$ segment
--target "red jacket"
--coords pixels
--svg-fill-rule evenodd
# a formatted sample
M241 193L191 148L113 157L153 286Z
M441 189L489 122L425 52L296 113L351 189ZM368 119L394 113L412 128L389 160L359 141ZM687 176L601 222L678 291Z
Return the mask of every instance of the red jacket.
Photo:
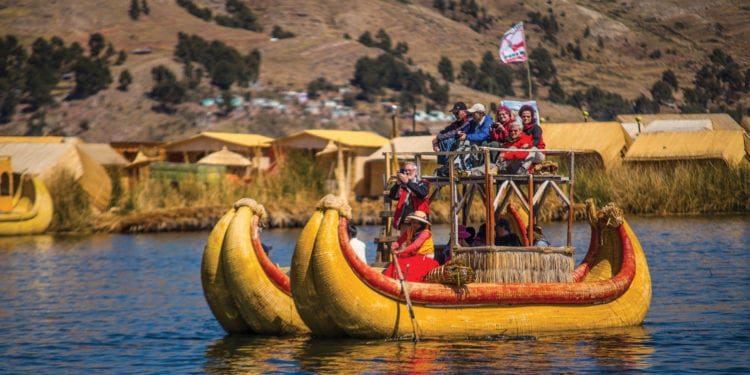
M531 147L533 140L532 136L527 134L522 134L519 138L512 142L508 141L501 147L505 148L510 148L527 149ZM523 160L528 156L529 152L511 151L501 152L502 157L507 160Z
M429 215L430 211L429 205L430 195L430 184L426 179L422 179L415 182L410 181L404 186L397 184L392 187L389 193L390 198L398 201L394 215L394 225L397 229L405 217L415 211L422 211ZM408 209L404 212L404 206L407 205L407 199L410 200Z

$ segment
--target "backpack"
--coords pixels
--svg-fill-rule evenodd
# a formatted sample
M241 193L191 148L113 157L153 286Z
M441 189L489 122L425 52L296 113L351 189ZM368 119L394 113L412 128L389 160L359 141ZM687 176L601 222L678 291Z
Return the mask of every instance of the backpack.
M457 171L469 171L484 164L483 155L479 150L478 146L467 141L462 141L455 151L471 151L473 153L456 155L454 158L454 166Z

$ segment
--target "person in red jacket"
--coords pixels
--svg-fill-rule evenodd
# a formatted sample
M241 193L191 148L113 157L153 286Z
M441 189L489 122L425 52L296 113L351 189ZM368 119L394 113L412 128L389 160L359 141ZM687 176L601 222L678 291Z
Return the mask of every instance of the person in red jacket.
M542 128L537 123L535 116L535 111L533 107L529 105L523 105L519 111L519 116L522 120L524 133L531 136L533 141L531 147L533 149L546 149L542 134ZM533 152L532 155L534 164L540 163L545 160L545 154L542 152Z
M513 121L512 111L506 106L501 106L497 111L497 117L498 121L492 124L489 131L489 139L483 145L490 147L497 148L502 147L506 140L509 133L510 125ZM498 152L493 151L489 154L493 163L497 161Z
M527 173L533 161L533 153L526 151L503 151L498 157L498 173L503 174L523 174ZM516 121L510 125L510 132L503 148L522 149L530 149L533 141L532 136L524 133L522 124Z
M398 240L392 244L391 251L394 257L398 257L398 262L405 279L408 281L421 282L428 272L440 264L432 258L434 255L434 244L430 227L430 223L427 218L427 214L421 211L415 211L412 215L407 216L405 220L409 225L401 234ZM383 273L387 276L398 279L399 277L395 262L391 262Z

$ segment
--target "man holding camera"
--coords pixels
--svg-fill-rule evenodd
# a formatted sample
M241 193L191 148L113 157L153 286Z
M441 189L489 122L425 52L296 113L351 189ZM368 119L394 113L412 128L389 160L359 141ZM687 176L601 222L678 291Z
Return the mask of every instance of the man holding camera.
M396 184L391 187L389 194L390 199L397 201L394 217L394 227L399 229L404 222L404 219L415 211L422 211L429 215L430 183L426 180L418 177L419 175L416 163L412 161L406 161L402 169L397 172L396 176Z

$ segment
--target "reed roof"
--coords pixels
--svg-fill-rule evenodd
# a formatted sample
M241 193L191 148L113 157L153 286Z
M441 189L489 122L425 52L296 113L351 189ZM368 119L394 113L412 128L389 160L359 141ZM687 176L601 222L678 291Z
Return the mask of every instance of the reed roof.
M315 149L320 150L325 148L329 141L333 141L352 148L378 148L388 143L388 139L372 132L366 131L338 130L314 129L299 132L286 137L277 139L272 143L285 147Z
M257 134L235 133L211 132L201 132L201 133L188 138L170 143L164 146L167 150L173 151L184 148L191 144L201 144L201 147L205 147L205 143L228 144L243 147L255 147L268 148L273 140L272 138Z
M108 144L83 143L78 145L78 148L85 152L101 165L106 166L125 166L129 163L127 159L115 150Z
M715 130L712 131L645 133L640 134L633 144L628 150L624 158L625 162L688 160L705 160L712 159L723 160L729 165L736 166L746 157L745 140L744 130Z
M230 166L243 166L241 167L249 166L253 163L250 160L240 154L230 151L225 147L223 147L222 150L209 154L197 161L197 164L219 165Z
M397 137L392 139L393 149L391 146L391 141L379 148L366 158L366 161L377 160L384 160L384 153L389 152L416 152L433 152L432 140L435 136L429 135L425 136L407 136ZM423 155L422 160L437 160L436 155ZM409 159L413 159L413 157L404 155L399 157L400 160Z
M637 123L636 117L640 117L642 126L647 129L653 121L678 121L701 120L710 120L712 130L742 130L740 126L732 117L725 113L705 113L703 114L641 114L637 115L633 114L625 114L617 116L617 120L623 123Z
M569 149L597 155L606 170L621 163L621 153L633 142L624 130L619 122L581 122L579 123L542 123L543 136L547 149Z

